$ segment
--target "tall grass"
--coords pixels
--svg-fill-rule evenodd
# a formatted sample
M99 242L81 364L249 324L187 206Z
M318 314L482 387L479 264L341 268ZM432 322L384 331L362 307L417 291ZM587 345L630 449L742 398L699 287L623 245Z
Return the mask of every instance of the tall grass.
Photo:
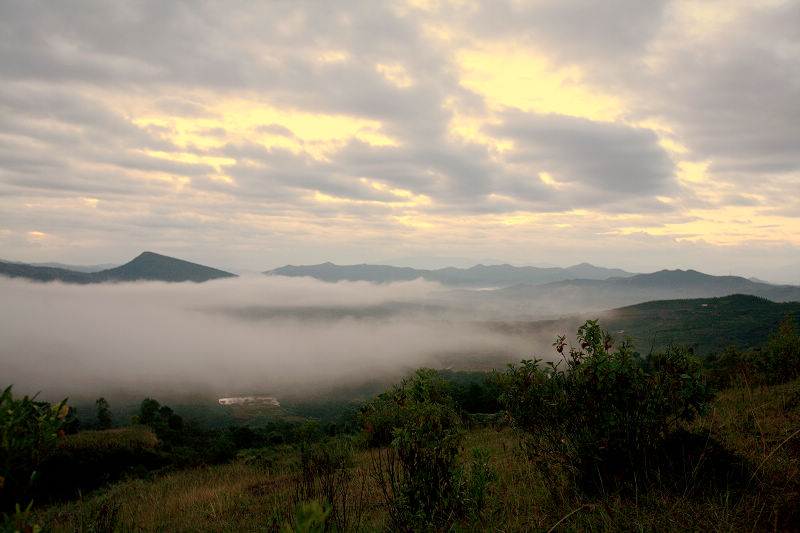
M515 434L504 428L480 427L467 431L458 459L467 468L476 448L486 451L490 467L498 473L497 480L488 485L481 515L461 519L452 526L457 531L800 531L800 379L780 385L751 388L742 386L719 393L705 416L684 427L685 435L694 435L695 448L686 444L686 465L679 478L663 473L663 480L636 481L632 490L585 496L557 475L546 482L539 469L527 459ZM74 502L36 510L34 519L55 531L99 531L93 524L104 524L107 531L278 531L283 523L291 524L303 475L300 451L287 446L271 453L264 461L241 459L225 465L191 469L146 479L124 481ZM349 505L362 505L360 520L348 522L347 531L388 531L392 527L371 467L380 450L355 448L346 467L348 473L341 483ZM740 475L726 477L731 467L718 450L727 448L740 466Z
M71 435L67 435L57 441L56 450L72 451L95 450L105 450L121 448L136 449L151 449L156 447L158 440L152 429L143 425L136 425L117 429L99 430L87 430Z

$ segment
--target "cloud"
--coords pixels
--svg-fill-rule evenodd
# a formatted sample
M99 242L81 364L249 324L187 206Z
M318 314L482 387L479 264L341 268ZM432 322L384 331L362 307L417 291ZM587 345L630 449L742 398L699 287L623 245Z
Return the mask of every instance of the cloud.
M453 249L458 256L490 257L499 241L506 250L529 249L527 262L539 260L557 219L614 248L631 228L649 232L670 212L690 219L703 209L709 241L731 243L736 217L726 209L760 207L748 216L760 227L775 226L754 236L800 243L800 228L789 214L797 196L800 77L796 60L800 11L794 2L602 2L435 2L429 6L352 0L336 3L156 2L55 4L33 0L4 7L0 28L0 227L8 255L31 260L67 260L94 263L126 258L152 246L214 260L208 246L235 242L238 251L217 251L244 268L264 269L262 261L297 262L296 255L355 262L378 245L382 255L405 256L408 249ZM52 238L34 249L6 235L24 235L43 230ZM98 200L91 209L76 209L86 197ZM697 232L674 226L674 239ZM635 248L619 258L634 260Z
M490 134L510 139L515 146L503 156L509 163L522 166L528 170L530 179L535 180L541 172L550 175L554 186L561 184L570 186L572 192L597 198L598 193L604 196L649 196L667 193L673 186L674 166L667 154L659 145L657 136L650 130L629 127L621 124L596 122L574 117L507 111L500 125L486 127Z

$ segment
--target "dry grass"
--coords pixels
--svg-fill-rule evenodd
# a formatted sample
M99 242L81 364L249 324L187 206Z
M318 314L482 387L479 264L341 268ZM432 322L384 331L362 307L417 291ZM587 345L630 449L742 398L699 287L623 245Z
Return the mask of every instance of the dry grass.
M516 437L509 429L478 428L467 433L461 460L469 461L473 447L486 450L499 479L490 487L487 504L479 516L456 524L457 531L800 531L800 438L796 433L800 425L800 380L788 384L753 389L739 388L720 393L710 413L693 425L693 431L704 431L748 461L750 477L740 486L702 492L681 491L670 485L654 483L634 487L630 493L607 494L596 498L583 497L566 484L546 483L540 471L520 453ZM81 501L38 510L36 518L54 531L100 531L89 526L106 523L111 531L275 531L289 519L297 502L298 452L286 447L278 460L268 463L238 461L230 464L171 473L153 479L125 481ZM355 452L346 491L351 513L361 507L360 519L349 528L365 531L383 531L391 529L373 469L377 450Z
M92 430L82 431L73 435L67 435L57 441L56 448L60 450L72 451L91 450L105 450L121 448L138 449L151 449L156 447L158 440L152 429L143 425L137 425L117 429L101 430Z

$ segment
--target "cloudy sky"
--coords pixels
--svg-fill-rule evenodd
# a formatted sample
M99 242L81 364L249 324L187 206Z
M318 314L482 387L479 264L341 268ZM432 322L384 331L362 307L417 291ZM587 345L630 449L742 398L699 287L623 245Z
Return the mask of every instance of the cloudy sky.
M75 264L124 263L145 249L237 271L261 270L283 264L385 262L423 266L480 261L566 265L582 261L640 271L674 268L763 276L800 262L800 1L519 1L301 2L0 1L0 258L25 261L58 261Z

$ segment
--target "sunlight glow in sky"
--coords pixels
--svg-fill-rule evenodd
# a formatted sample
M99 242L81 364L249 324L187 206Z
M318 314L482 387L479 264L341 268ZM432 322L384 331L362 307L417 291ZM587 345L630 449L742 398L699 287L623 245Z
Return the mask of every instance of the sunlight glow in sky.
M780 277L800 262L800 24L800 4L793 2L665 1L417 1L389 3L269 3L225 2L115 5L91 0L68 5L29 2L3 5L0 28L0 259L82 264L124 262L146 249L236 271L262 270L283 264L380 262L416 266L449 259L460 266L480 261L566 265L584 261L645 272L661 268L693 268L710 272Z

